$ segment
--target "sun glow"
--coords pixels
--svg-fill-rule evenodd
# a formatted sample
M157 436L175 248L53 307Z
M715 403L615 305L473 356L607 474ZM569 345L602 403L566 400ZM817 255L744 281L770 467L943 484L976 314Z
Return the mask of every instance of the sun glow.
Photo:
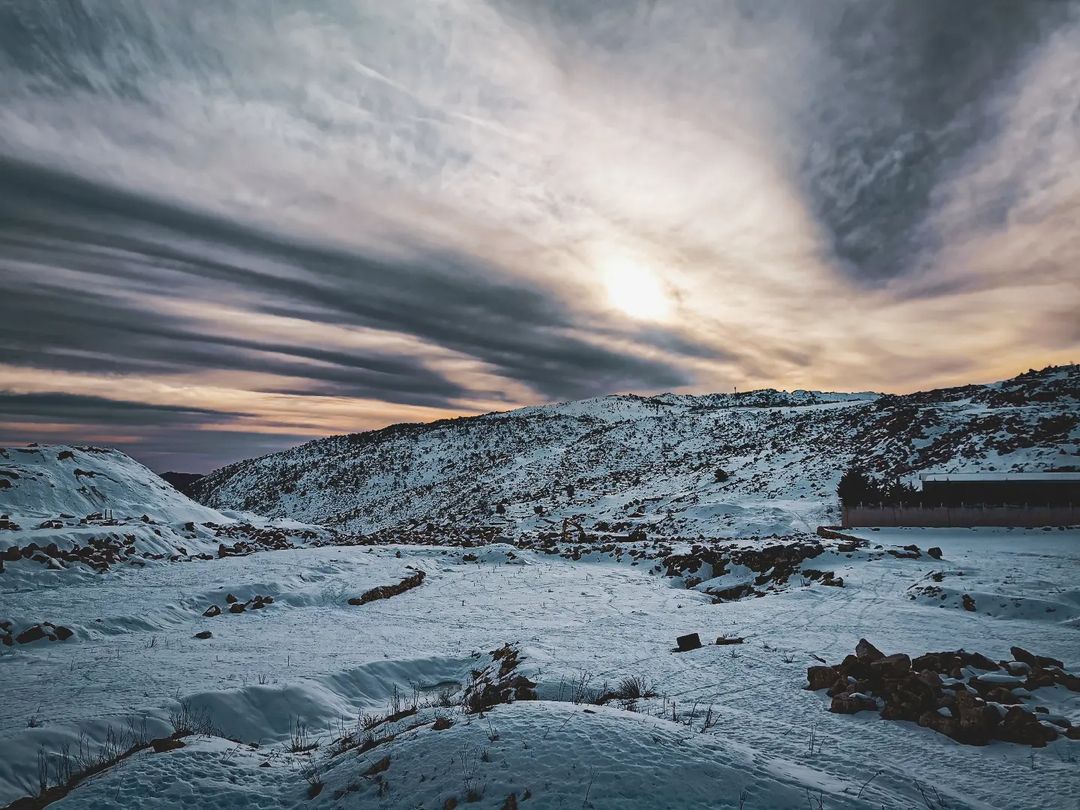
M654 272L632 261L622 261L612 265L605 271L604 280L609 304L614 308L631 317L642 320L666 320L670 315L673 308L670 294L661 280Z

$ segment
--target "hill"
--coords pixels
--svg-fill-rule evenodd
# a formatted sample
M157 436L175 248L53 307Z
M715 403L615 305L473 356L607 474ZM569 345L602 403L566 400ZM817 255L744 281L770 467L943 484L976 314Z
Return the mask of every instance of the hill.
M315 440L292 449L223 467L193 484L191 495L213 508L243 509L274 517L286 517L355 532L486 532L488 536L513 536L559 528L565 517L579 522L588 530L673 536L767 535L804 531L835 518L835 486L844 469L856 464L885 477L914 478L925 472L1075 470L1080 460L1080 367L1073 365L1027 372L1006 381L897 395L762 390L738 394L614 396L422 424L398 424L381 430Z

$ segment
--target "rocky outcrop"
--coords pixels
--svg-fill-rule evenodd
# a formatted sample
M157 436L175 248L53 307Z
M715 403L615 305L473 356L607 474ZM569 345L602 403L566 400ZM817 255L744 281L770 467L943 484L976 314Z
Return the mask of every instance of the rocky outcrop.
M377 600L389 598L403 593L411 589L418 587L423 583L427 573L422 570L417 570L412 574L394 585L380 586L363 593L360 597L349 598L348 604L356 606L366 604Z
M1037 709L1030 709L1023 700L1036 688L1057 685L1080 692L1080 679L1064 670L1059 660L1014 647L1010 650L1015 660L996 662L981 654L964 651L930 652L913 659L903 653L887 655L865 639L860 639L853 654L834 666L813 666L807 669L808 690L826 690L831 698L830 711L845 714L876 710L884 720L910 720L968 745L985 745L994 739L1040 747L1064 734L1071 737L1080 736L1066 719L1055 716L1053 723L1039 717Z

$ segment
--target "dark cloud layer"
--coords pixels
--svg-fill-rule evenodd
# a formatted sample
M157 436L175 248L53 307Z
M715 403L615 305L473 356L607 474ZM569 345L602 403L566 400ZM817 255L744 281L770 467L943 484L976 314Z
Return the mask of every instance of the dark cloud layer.
M998 373L997 364L1050 362L1077 344L1068 313L1080 305L1075 228L1080 182L1067 167L1080 164L1080 0L735 0L589 0L486 0L457 4L216 0L70 0L0 5L0 391L0 435L6 440L70 438L83 429L110 436L155 465L201 469L322 432L620 391L707 390L751 383L854 387L943 384L945 374Z
M907 272L939 247L930 227L935 213L933 191L960 169L966 156L995 136L1001 127L999 97L1015 81L1020 67L1071 15L1070 3L1044 0L1017 3L1010 0L962 0L942 3L931 0L891 0L871 3L801 3L808 25L818 29L834 66L821 74L803 120L808 126L808 144L827 145L829 156L823 165L820 150L807 149L802 167L810 200L830 235L837 256L855 277L872 283Z
M49 282L50 263L85 274L88 285L108 276L142 287L215 300L219 288L249 292L253 310L334 325L374 327L404 334L475 357L552 398L575 398L625 388L675 387L688 383L688 376L668 364L600 348L568 333L578 325L572 310L549 291L501 278L478 259L418 250L414 262L380 260L342 249L278 238L249 227L36 166L0 159L0 182L7 192L0 201L0 240L14 295L7 296L5 344L12 349L35 347L42 353L77 346L111 356L115 362L156 361L172 368L229 368L308 377L319 382L339 384L341 395L372 396L405 403L446 405L467 393L411 357L375 357L231 338L201 336L159 312L136 309L100 295ZM652 335L659 343L701 353L716 353L658 328ZM325 362L325 371L298 366L288 356ZM35 272L14 271L9 260L38 265ZM288 268L286 275L263 270L267 263ZM232 252L229 259L216 258L224 249Z

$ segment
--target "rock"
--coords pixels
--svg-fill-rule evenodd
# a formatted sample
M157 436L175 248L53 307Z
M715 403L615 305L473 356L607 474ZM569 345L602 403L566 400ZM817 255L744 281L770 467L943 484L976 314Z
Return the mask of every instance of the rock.
M150 744L155 753L163 753L180 748L185 747L185 743L181 739L167 738L159 738L151 741Z
M857 644L855 650L855 654L858 659L868 662L873 662L885 658L884 654L870 642L863 637Z
M871 673L870 665L866 662L853 655L847 655L837 668L838 674L845 678L851 677L859 680L863 680L869 678Z
M992 737L995 729L1001 719L996 710L986 704L984 700L965 691L957 692L955 707L956 712L959 716L959 728L954 738L961 742L972 745L986 745Z
M926 712L937 708L939 689L934 688L916 675L909 673L884 689L884 699L885 705L881 713L883 719L916 721Z
M807 668L808 689L814 691L829 688L838 681L838 674L833 668L828 666L818 665Z
M1062 668L1064 665L1062 661L1044 656L1038 656L1029 652L1022 648L1014 646L1010 648L1010 651L1016 661L1026 663L1033 667L1055 667Z
M959 721L954 717L943 715L936 711L929 711L920 715L917 722L920 726L930 728L940 733L955 739L959 731Z
M898 677L909 673L911 668L911 661L908 655L902 653L898 653L884 657L871 663L870 666L872 674L881 678Z
M924 669L917 673L917 678L936 692L940 690L943 686L943 681L938 673L928 669Z
M447 717L441 716L436 718L433 724L433 729L437 731L449 729L454 723Z
M1054 685L1056 681L1054 677L1049 671L1036 667L1031 670L1024 684L1025 687L1030 690Z
M942 558L942 552L941 548L937 547L932 547L927 550L927 554L934 559L938 559L938 560Z
M212 638L212 632L208 630L204 630L194 634L194 638L204 640Z
M1049 670L1056 683L1063 686L1070 691L1076 692L1080 692L1080 677L1059 669Z
M1000 669L999 665L987 657L979 653L963 653L962 657L964 665L984 670L996 671Z
M65 626L54 626L53 633L58 640L64 641L74 635L72 630Z
M221 608L216 605L211 605L204 611L203 616L208 617L215 617L221 614Z
M716 645L724 646L725 645L735 645L744 643L744 638L740 637L731 637L721 636L716 639Z
M230 593L226 595L225 601L229 604L233 604L238 602L238 598Z
M46 633L41 625L33 625L22 632L15 637L15 641L21 644L31 643L46 638Z
M243 603L234 603L229 606L229 611L232 613L237 614L245 612L247 606Z
M976 605L974 600L971 596L967 594L962 594L962 602L964 610L971 612L976 612Z
M681 636L677 638L677 647L679 652L685 652L703 647L698 633L692 633Z
M1011 706L997 730L997 737L1002 740L1039 747L1043 747L1049 742L1056 740L1059 734L1052 726L1042 723L1031 713L1017 706Z
M833 698L829 710L834 713L847 714L852 714L866 710L877 710L877 703L873 699L858 693L853 694L847 693L842 693Z

